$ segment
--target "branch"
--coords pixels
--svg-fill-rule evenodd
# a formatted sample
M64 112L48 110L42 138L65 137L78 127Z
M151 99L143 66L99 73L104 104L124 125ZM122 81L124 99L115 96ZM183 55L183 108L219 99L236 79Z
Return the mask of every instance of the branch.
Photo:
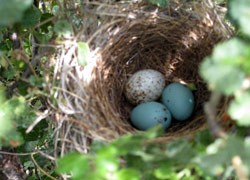
M226 134L222 129L219 124L218 125L219 120L217 116L217 109L216 109L221 99L222 95L218 93L213 92L210 97L209 101L205 103L204 109L206 116L207 122L211 132L214 137L218 137L222 138L226 137Z
M232 160L232 164L239 179L240 180L248 180L248 178L245 171L244 170L244 166L243 166L241 158L238 156L234 156Z

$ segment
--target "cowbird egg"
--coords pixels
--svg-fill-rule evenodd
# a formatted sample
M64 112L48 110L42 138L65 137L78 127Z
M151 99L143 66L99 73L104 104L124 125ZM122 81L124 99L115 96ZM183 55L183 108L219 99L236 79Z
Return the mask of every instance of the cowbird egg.
M191 115L194 109L194 103L195 105L194 98L194 97L190 89L189 89L185 86L179 83L171 83L163 90L162 97L162 101L170 111L174 119L181 121L183 121L189 118Z
M163 74L155 70L151 69L144 69L146 70L141 70L137 72L131 76L126 84L125 90L125 94L130 103L135 104L140 104L138 103L153 101L159 98L165 86L165 79Z
M150 102L142 103L136 106L131 112L130 116L132 124L137 128L141 130L146 130L155 126L160 123L163 127L165 129L169 127L171 123L171 120L172 118L170 113L166 106L161 103L155 102L154 101Z

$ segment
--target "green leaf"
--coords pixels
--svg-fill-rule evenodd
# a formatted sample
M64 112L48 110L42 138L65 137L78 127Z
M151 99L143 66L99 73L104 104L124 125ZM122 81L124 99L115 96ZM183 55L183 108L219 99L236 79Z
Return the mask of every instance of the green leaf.
M202 64L200 70L202 77L208 82L211 89L215 91L223 93L227 95L230 95L242 87L242 84L244 80L245 76L244 72L239 68L234 66L228 65L219 64L214 63L212 59L208 58L206 58L204 62Z
M60 7L58 5L54 5L52 8L52 12L54 15L58 15L60 12Z
M30 117L35 117L33 113L32 116L31 116L29 107L26 106L24 97L21 96L17 98L18 97L13 97L12 99L8 100L5 99L4 94L4 90L0 88L0 124L1 122L0 131L0 144L5 146L9 146L16 147L22 144L23 142L23 138L21 134L18 130L17 128L25 125L30 124L33 119L33 118Z
M24 27L33 27L37 24L39 23L41 17L41 13L39 9L34 6L31 6L30 8L26 10L21 21L20 20L20 24Z
M117 147L118 150L119 148L119 155L125 155L130 153L131 152L139 150L142 150L143 145L145 141L151 140L163 134L163 130L161 126L157 126L155 127L150 129L150 130L142 132L139 132L135 134L130 134L122 136L114 141L112 143L113 146Z
M11 119L12 121L12 111L11 107L9 107L5 99L4 92L4 91L1 87L0 92L0 125L1 123L0 130L0 138L1 138L5 137L8 132L12 129L13 125Z
M71 24L65 20L60 20L56 22L53 29L54 29L54 32L56 32L58 36L59 37L70 38L73 33L73 30Z
M29 80L30 84L33 86L40 87L44 87L44 79L40 77L36 76L32 76L34 75L30 76L28 80Z
M84 42L79 42L78 45L78 63L82 66L86 66L87 64L90 59L90 50L88 44Z
M232 158L236 156L244 157L248 152L248 151L245 147L244 142L242 138L231 136L230 136L226 139L219 139L217 140L207 148L207 154L202 155L195 158L194 162L198 164L204 171L205 172L211 175L220 175L226 171L226 169L230 167L231 165Z
M229 16L233 23L234 22L238 27L239 25L240 30L245 34L249 36L250 36L250 25L249 27L250 21L250 1L246 0L229 0L228 3L229 8L227 9L229 10L228 13Z
M213 52L212 56L205 59L201 65L200 69L200 73L203 78L207 81L211 89L225 94L227 95L231 95L241 88L246 75L250 73L250 46L244 42L236 38L234 38L226 42L217 45Z
M96 162L96 173L101 177L106 177L109 173L114 172L118 169L119 165L118 156L118 149L115 147L111 145L104 147L100 149L97 153L96 159L95 164Z
M97 152L98 151L102 148L103 148L108 145L108 143L101 141L97 140L93 140L93 142L91 144L91 149L93 152Z
M214 48L212 56L213 62L216 63L226 65L239 65L241 61L241 58L244 57L249 48L247 44L246 44L242 41L236 38L233 38L228 41L221 43L220 43Z
M75 180L82 180L84 176L88 171L89 167L88 166L88 162L87 158L83 155L82 155L79 153L73 152L66 155L60 159L58 161L58 167L56 171L59 173L65 173L72 174L72 179Z
M7 68L6 70L4 70L2 75L4 75L2 76L8 80L10 80L14 78L18 73L15 68L11 67Z
M154 171L154 175L157 179L162 180L169 179L174 180L178 180L178 176L177 175L171 167L172 166L162 164L161 166Z
M135 169L130 168L126 168L124 169L120 169L122 170L118 171L117 176L117 180L140 180L141 178L140 172Z
M193 148L187 140L183 139L178 139L180 140L173 141L167 144L165 154L166 154L168 158L170 158L173 163L178 164L184 165L189 163L194 156L195 154L195 152Z
M11 130L7 132L4 137L1 138L0 145L4 146L8 146L15 147L15 148L19 146L24 143L24 140L20 132L19 132L14 128L13 127L10 129Z
M229 107L228 112L231 117L236 120L237 124L241 126L250 126L250 112L249 114L250 106L250 92L245 92L245 93L237 95L233 101L231 102Z
M217 45L213 52L212 58L215 64L217 63L223 65L221 64L225 65L236 66L237 68L241 68L243 69L245 73L249 74L250 72L250 60L249 62L250 56L250 46L241 40L237 38L233 38L228 41Z
M53 31L51 30L50 32L49 30L46 32L40 32L34 31L33 34L39 42L45 44L49 42L49 41L53 36Z
M23 16L24 11L32 5L33 0L0 0L0 10L1 14L0 19L0 26L8 26L12 25L17 22L21 20Z
M98 156L101 156L105 158L109 158L116 157L118 155L118 151L117 147L111 145L107 145L109 146L106 146L102 148L97 151Z
M160 7L166 7L168 4L168 0L146 0L149 2L154 5L156 5Z

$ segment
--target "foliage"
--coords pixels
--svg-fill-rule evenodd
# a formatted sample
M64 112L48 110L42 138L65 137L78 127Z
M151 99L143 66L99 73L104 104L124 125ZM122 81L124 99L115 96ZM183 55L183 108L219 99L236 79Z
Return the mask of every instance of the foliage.
M0 10L1 14L0 19L0 26L10 26L17 22L19 22L22 18L25 10L31 6L32 2L32 0L1 0L0 3Z
M22 97L15 97L9 100L7 100L3 97L4 95L2 91L0 95L1 96L1 100L0 105L1 113L0 111L1 116L0 121L2 125L0 129L0 137L1 141L0 142L0 146L4 146L9 145L13 147L16 147L22 144L23 140L21 135L19 131L17 131L17 128L22 128L20 127L26 128L31 123L34 118L34 114L33 114L31 109L25 107L25 99Z
M84 155L74 152L69 154L58 161L59 168L56 170L60 173L67 173L71 172L72 179L79 180L83 177L90 179L116 179L120 180L131 179L137 180L142 179L197 179L201 176L207 177L205 174L196 174L191 177L192 172L199 171L199 167L194 164L193 159L197 151L191 143L186 140L182 139L163 145L158 145L149 141L162 134L162 130L158 127L147 132L134 135L126 135L108 144L104 144L100 142L94 142L91 148L92 150L88 155ZM68 163L73 162L75 163Z
M249 131L250 123L249 109L250 107L250 79L249 81L250 73L250 42L249 44L250 33L247 23L249 23L249 15L250 5L249 1L244 1L229 0L228 5L228 16L232 23L236 28L236 36L225 42L218 44L215 48L211 56L206 58L202 64L200 70L201 75L208 83L212 91L220 93L231 98L228 110L228 113L238 126L238 132L244 127L246 132ZM221 174L221 172L228 172L227 179L235 170L241 180L250 176L249 155L249 138L247 133L240 133L241 136L237 137L231 135L224 139L218 139L211 145L207 147L207 152L202 158L198 158L196 162L206 162L201 164L206 171L213 174ZM240 176L239 168L242 174Z
M45 87L44 75L48 71L42 65L36 68L34 67L35 73L28 76L23 76L24 72L28 70L30 58L34 56L34 46L32 40L33 36L41 43L47 43L53 36L53 23L45 23L38 29L40 21L46 21L54 16L49 12L43 12L40 8L33 5L33 0L0 0L0 8L1 12L0 21L0 107L0 120L1 124L0 131L0 149L6 147L15 148L16 153L27 153L27 156L20 156L20 160L24 166L25 170L29 172L28 175L29 179L46 179L47 175L37 170L39 164L49 174L54 174L53 164L50 160L46 159L37 152L37 150L49 155L53 153L53 129L48 121L40 121L29 133L25 132L38 117L44 107L44 95L47 95L43 88ZM41 55L41 63L47 58Z
M250 126L250 117L248 114L248 110L250 107L250 103L249 99L250 95L250 82L249 78L250 72L250 44L247 38L250 38L250 34L247 33L249 27L244 23L240 26L238 26L245 19L249 19L249 13L246 13L246 9L250 9L250 3L246 3L246 1L239 1L229 0L229 12L228 16L231 17L233 23L239 28L238 31L245 33L246 37L242 39L242 36L235 37L227 41L217 45L214 50L212 55L206 58L201 66L200 70L201 74L205 80L209 83L210 87L213 91L221 93L225 95L229 95L234 97L230 104L228 112L231 117L236 120L237 124L241 126Z
M228 5L229 3L229 11L228 15L232 22L238 27L240 31L248 36L250 36L250 28L248 25L250 22L250 13L249 15L250 7L250 3L249 1L241 0L236 1L234 0L229 0Z

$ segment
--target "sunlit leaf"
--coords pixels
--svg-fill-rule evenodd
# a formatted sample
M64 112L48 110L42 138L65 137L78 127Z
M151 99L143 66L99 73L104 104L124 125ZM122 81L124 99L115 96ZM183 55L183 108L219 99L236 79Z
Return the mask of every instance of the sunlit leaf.
M72 174L72 179L75 180L79 180L83 179L85 173L87 173L88 167L88 162L85 156L84 156L79 153L73 152L66 155L62 158L58 160L58 165L57 172L61 173L65 173Z
M0 138L5 137L6 134L13 128L12 119L12 111L11 107L9 107L5 99L4 93L3 89L0 89L0 125L1 123L0 130Z
M11 127L13 128L9 129L11 130L7 132L4 137L1 138L1 142L0 143L2 146L6 146L17 147L24 143L24 140L20 132L17 131L16 128Z
M207 58L202 64L200 70L202 76L208 83L211 89L215 91L223 93L227 95L229 95L233 94L236 90L240 89L244 80L245 76L244 72L239 68L235 66L229 65L219 64L214 63L212 59Z
M89 62L90 58L90 50L88 44L84 42L79 42L78 45L78 63L82 66L88 65L86 64Z
M220 44L216 45L213 51L212 58L213 62L216 63L226 65L239 65L241 61L241 58L244 57L249 48L248 48L247 44L236 38L234 38L222 43L218 43Z
M246 0L230 0L228 1L229 9L229 13L228 11L229 16L234 23L239 26L240 30L245 34L249 36L250 36L250 25L249 27L250 21L250 1Z
M214 50L211 58L215 64L226 65L228 65L233 66L238 68L240 67L246 73L250 73L250 60L249 62L250 56L250 45L247 44L241 40L237 38L233 38L228 41L223 43L218 44Z
M174 173L173 168L172 170L171 166L166 165L162 164L159 168L155 169L154 174L155 177L160 180L170 179L173 180L178 180L178 177L176 173Z
M18 130L19 127L26 127L31 124L35 117L35 115L26 105L25 98L21 96L19 97L14 97L9 100L6 100L4 96L3 90L1 90L0 95L0 124L1 122L0 131L0 144L5 146L9 146L16 147L22 144L23 143L23 139L22 135Z
M250 46L241 40L234 37L233 39L217 45L214 50L211 56L206 58L201 65L200 69L200 73L203 78L207 81L211 89L225 94L227 95L231 95L241 88L246 75L250 73Z
M118 155L118 149L116 147L112 146L107 146L105 147L104 147L97 152L96 163L96 169L99 174L104 176L109 172L113 172L117 170L119 166Z
M246 92L246 93L241 94L237 96L236 97L230 104L228 111L229 115L234 119L235 119L238 125L243 126L250 126L250 112L249 114L250 106L250 93Z
M140 172L135 169L129 168L123 168L125 169L120 169L122 170L118 171L117 176L117 180L140 180L141 178Z

